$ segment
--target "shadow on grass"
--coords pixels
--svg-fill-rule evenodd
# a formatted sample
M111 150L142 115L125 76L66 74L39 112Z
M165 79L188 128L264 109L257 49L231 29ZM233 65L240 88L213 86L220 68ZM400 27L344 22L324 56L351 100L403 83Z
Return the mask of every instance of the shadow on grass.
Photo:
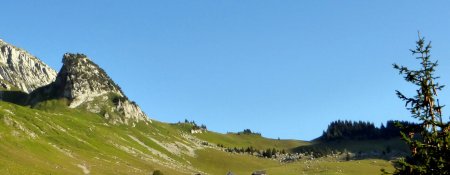
M57 89L49 85L41 87L28 94L22 91L14 90L0 90L0 101L4 101L22 106L28 106L32 108L42 109L61 108L66 108L68 104L67 99L63 98L58 95L59 91L56 91Z
M399 138L392 138L390 139L380 139L358 140L338 140L330 141L318 140L314 140L311 145L300 146L293 149L293 152L300 153L306 153L311 154L315 157L323 157L329 155L340 153L341 154L351 154L351 159L368 159L375 158L380 159L391 160L397 157L402 157L409 154L409 150L407 145Z
M3 101L20 105L24 106L27 105L28 97L29 99L29 94L26 93L21 91L14 91L0 90L0 100Z

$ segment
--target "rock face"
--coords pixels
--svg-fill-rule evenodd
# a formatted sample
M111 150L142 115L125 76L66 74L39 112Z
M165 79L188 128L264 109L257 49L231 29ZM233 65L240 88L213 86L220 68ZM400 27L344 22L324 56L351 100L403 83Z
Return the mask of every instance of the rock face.
M19 89L24 92L29 93L34 90L38 88L46 85L54 81L56 76L56 72L40 60L34 56L23 50L9 44L0 39L0 87L6 89L10 89L11 85Z
M59 98L63 97L69 99L69 108L85 108L90 111L96 113L101 113L113 123L118 123L129 124L141 121L150 121L144 112L140 108L138 105L128 99L124 94L121 89L105 72L105 71L83 54L76 54L66 53L63 58L63 65L56 78L55 82L50 85L51 93L56 95Z
M63 66L57 76L55 83L63 92L62 96L71 99L70 107L74 108L78 106L87 101L91 101L93 98L111 93L115 93L124 98L124 95L120 89L110 78L105 72L83 54L72 54L66 53L63 58Z

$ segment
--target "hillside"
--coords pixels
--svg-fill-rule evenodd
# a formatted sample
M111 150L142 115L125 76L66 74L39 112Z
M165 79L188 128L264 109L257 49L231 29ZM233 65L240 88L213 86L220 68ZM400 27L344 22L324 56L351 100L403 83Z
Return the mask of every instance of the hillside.
M229 171L239 174L251 174L253 170L265 169L271 174L297 174L305 170L312 172L333 172L336 167L345 172L378 172L380 167L391 168L391 164L381 160L368 161L359 161L359 165L370 167L369 169L354 170L350 164L356 164L356 161L345 162L325 159L312 161L307 159L291 163L281 163L274 159L259 158L254 156L225 152L211 142L201 139L205 137L212 139L228 138L230 146L243 146L249 142L262 143L280 148L292 148L293 141L281 141L263 138L253 139L207 132L209 134L190 134L176 124L170 124L154 121L148 125L141 123L133 127L122 125L112 125L99 115L81 110L66 108L64 102L54 100L42 105L37 110L5 102L0 102L0 137L2 141L0 145L0 171L9 174L78 174L83 173L88 174L147 174L155 170L160 170L166 174L224 174ZM330 167L329 171L310 167ZM297 144L308 144L299 140Z

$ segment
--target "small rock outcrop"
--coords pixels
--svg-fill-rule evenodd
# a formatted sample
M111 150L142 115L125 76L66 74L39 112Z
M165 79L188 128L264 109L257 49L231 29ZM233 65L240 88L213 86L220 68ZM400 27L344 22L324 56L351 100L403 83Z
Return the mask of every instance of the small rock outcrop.
M29 93L38 88L46 85L54 81L56 77L56 71L51 68L40 60L34 56L25 51L5 42L0 39L0 87L4 89L8 89L12 88L11 85L26 93Z

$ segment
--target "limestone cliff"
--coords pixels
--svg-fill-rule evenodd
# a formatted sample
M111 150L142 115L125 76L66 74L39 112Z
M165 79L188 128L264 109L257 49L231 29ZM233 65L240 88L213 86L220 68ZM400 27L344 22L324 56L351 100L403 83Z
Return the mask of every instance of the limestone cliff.
M92 101L93 98L111 93L114 93L124 98L124 95L120 89L110 78L105 72L83 54L70 54L66 53L63 58L63 65L56 78L55 85L59 87L63 92L62 96L71 99L70 107L74 108L78 106L87 101Z
M34 90L38 88L46 85L54 81L56 76L56 72L51 68L40 60L34 56L25 51L7 43L0 39L0 88L7 89L11 89L13 86L24 92L29 93Z

